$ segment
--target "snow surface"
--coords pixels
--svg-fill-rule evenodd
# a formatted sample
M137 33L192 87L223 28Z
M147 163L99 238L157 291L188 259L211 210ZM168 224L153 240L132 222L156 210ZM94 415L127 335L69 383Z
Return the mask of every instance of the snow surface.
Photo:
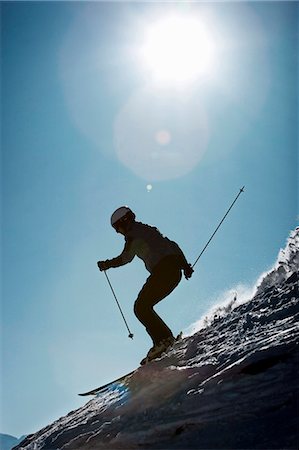
M285 249L280 251L277 262L271 270L262 276L253 296L245 303L237 305L237 297L206 321L203 328L191 336L187 336L162 358L140 368L121 385L116 383L108 391L93 398L78 410L72 412L27 438L16 448L29 450L46 449L131 449L299 449L298 412L298 395L299 301L298 297L299 227L291 235Z

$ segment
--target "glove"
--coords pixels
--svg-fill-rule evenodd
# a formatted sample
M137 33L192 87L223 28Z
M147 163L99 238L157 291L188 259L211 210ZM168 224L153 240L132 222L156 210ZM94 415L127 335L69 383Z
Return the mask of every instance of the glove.
M107 261L98 261L97 264L100 271L105 271L110 268L109 261L110 260L105 260Z
M189 264L185 266L183 270L184 271L184 275L187 280L191 277L194 271L191 265L192 264Z

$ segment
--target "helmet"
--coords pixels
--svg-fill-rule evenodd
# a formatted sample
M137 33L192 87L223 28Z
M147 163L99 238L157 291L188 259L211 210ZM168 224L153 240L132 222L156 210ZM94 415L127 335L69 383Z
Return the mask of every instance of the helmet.
M122 222L123 224L126 222L131 222L135 220L135 215L130 208L126 206L123 206L114 211L114 212L111 217L111 224L114 228L118 229L117 228Z

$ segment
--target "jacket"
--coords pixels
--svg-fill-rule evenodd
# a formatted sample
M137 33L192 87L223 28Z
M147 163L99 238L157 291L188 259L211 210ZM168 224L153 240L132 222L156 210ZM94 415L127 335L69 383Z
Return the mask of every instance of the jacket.
M189 265L181 249L177 244L161 234L159 230L155 227L134 221L126 231L125 236L125 245L121 254L117 257L107 261L110 267L118 267L126 264L132 261L135 256L137 256L142 259L148 271L152 273L154 269L161 260L168 256L175 255L179 256L178 261L179 259L182 269Z

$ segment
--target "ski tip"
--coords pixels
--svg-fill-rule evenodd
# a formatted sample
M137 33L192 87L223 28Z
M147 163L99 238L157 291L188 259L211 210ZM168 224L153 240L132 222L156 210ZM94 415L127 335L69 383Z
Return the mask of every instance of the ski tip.
M244 192L245 188L245 184L240 190L240 192Z
M93 390L87 392L79 393L78 396L91 396L96 394L97 393L97 389Z
M93 391L82 393L76 394L79 396L94 396L98 394L99 393L101 392L97 390L95 390Z
M116 379L101 386L86 392L77 394L80 396L95 396L99 394L105 393L110 387L116 383L118 383L123 384L127 377L129 377L134 373L136 369L134 369L134 370Z

